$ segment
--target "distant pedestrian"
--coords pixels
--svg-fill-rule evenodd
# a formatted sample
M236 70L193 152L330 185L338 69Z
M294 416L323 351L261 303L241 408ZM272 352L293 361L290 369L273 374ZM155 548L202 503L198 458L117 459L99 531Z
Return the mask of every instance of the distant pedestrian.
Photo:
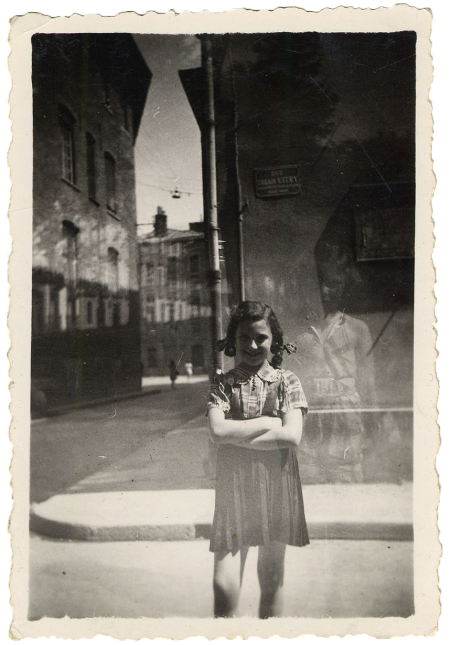
M171 383L172 390L173 389L175 388L175 382L179 374L174 360L171 360L170 363L169 367L170 373L169 371Z
M187 381L189 382L191 377L193 374L193 364L190 362L186 362L184 366L187 377Z
M300 478L295 448L300 442L307 404L299 379L292 372L280 369L283 351L293 352L295 347L283 344L282 331L272 309L263 303L245 301L232 310L226 338L217 346L228 356L238 355L238 366L225 374L218 372L214 375L209 391L208 414L211 440L217 445L216 498L210 550L215 553L214 574L214 617L232 617L237 607L247 553L250 546L258 546L258 576L261 589L259 617L266 618L282 615L282 592L286 544L305 547L309 542L305 519Z

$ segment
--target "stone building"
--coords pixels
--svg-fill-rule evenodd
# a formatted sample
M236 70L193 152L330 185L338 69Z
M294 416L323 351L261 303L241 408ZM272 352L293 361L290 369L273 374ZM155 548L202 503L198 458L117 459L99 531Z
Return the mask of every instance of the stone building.
M33 38L33 126L34 148L33 186L32 338L32 403L36 414L52 406L110 396L140 389L140 354L134 147L152 75L130 34L36 34Z
M210 371L212 354L211 315L210 296L208 288L208 258L203 223L191 223L189 231L176 230L167 228L167 216L162 208L158 207L154 222L154 231L139 239L141 280L141 328L142 362L145 375L168 374L170 361L174 360L182 374L185 362L191 362L196 372Z

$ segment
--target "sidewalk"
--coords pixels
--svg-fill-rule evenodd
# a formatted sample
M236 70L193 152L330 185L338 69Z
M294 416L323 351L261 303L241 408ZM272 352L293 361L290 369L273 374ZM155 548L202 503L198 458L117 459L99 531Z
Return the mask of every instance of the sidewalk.
M41 503L32 505L29 527L37 533L55 538L98 541L165 540L190 540L209 537L214 508L213 468L209 467L210 448L205 416L201 414L179 428L166 433L152 435L133 453L115 463L106 463L104 468L75 484L64 494L56 495ZM311 539L358 539L411 540L413 536L412 521L412 484L321 484L304 486L305 511Z
M36 532L54 538L101 541L156 540L191 540L209 537L214 508L214 491L206 489L200 490L189 490L111 492L58 495L32 508L29 528ZM305 510L310 538L315 539L364 539L411 540L413 535L412 528L412 489L411 485L369 484L343 484L339 485L320 485L304 487Z
M144 376L142 379L142 387L153 387L158 386L171 385L170 376ZM209 375L205 374L200 374L196 375L189 377L185 375L179 375L176 380L175 385L184 384L192 384L201 382L205 382L209 381Z

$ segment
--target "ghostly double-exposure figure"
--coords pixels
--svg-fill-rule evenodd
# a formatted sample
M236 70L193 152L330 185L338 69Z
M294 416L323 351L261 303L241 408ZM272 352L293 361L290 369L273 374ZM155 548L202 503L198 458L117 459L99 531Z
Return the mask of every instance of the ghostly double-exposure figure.
M302 376L311 412L308 416L308 437L323 478L329 481L358 482L364 479L363 466L364 434L362 408L373 405L376 401L371 351L372 342L368 326L361 320L346 314L346 300L348 292L359 278L353 263L351 252L328 243L322 243L316 250L316 262L324 315L316 320L299 339L299 356L302 366Z

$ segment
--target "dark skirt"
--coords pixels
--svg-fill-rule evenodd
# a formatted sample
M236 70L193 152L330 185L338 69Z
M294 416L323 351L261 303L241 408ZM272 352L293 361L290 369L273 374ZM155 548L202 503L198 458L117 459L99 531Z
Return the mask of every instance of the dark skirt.
M309 544L297 458L294 447L267 451L254 450L230 445L219 446L217 457L215 512L210 547L210 551L229 551L236 553L243 546L266 545L275 541L294 546L304 546Z

